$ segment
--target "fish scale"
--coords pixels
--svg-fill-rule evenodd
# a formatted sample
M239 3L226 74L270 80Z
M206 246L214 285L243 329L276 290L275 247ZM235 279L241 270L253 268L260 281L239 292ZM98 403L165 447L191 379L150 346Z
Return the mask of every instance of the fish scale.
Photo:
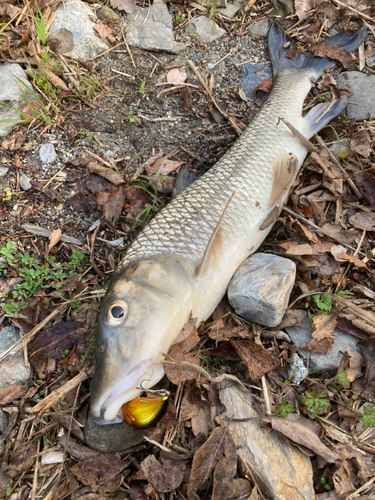
M238 238L243 235L244 231L250 233L266 216L273 178L273 163L281 154L293 152L302 156L306 151L283 123L277 124L280 117L287 116L289 121L296 126L300 125L303 101L310 86L309 78L314 74L308 69L304 71L294 70L285 70L278 78L270 98L234 145L213 168L169 203L149 224L135 240L120 263L118 269L124 268L133 261L159 253L181 254L194 264L201 260L210 238L231 194L235 194L226 212L222 225L225 251L231 253L231 245L237 245ZM289 93L290 99L285 98Z

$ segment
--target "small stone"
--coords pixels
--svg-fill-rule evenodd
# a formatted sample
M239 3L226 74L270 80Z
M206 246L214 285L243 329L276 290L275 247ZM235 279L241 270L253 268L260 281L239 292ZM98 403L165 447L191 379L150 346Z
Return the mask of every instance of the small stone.
M241 88L249 100L254 100L255 97L253 93L253 89L257 87L262 82L271 78L273 73L271 65L258 63L253 65L246 63L242 65L243 75L241 79Z
M288 374L289 378L294 384L298 385L308 376L308 371L304 364L302 360L297 353L292 353L290 360L290 364L288 367Z
M368 67L372 67L375 66L375 55L372 56L366 59L366 63Z
M97 17L104 22L106 22L110 20L118 20L119 16L109 7L105 5L104 5L96 11Z
M4 177L7 173L9 170L9 168L5 167L0 167L0 178Z
M174 41L172 18L165 3L155 3L150 7L142 10L136 14L128 14L129 26L126 35L126 39L129 45L143 49L153 51L163 51L177 54L186 49L185 44Z
M57 34L60 30L64 29L71 32L73 36L73 47L70 52L72 56L77 57L78 56L89 59L92 58L108 49L111 46L106 42L102 40L93 28L95 24L91 17L96 17L92 9L85 3L80 0L66 0L56 7L54 18L49 31L51 36ZM69 40L65 33L63 44L69 43Z
M8 418L6 413L0 407L0 434L3 434L8 424Z
M269 24L268 19L266 16L255 23L248 29L248 33L251 39L256 40L261 40L266 38L268 33L269 28Z
M0 120L23 120L22 116L16 110L22 111L29 102L35 102L35 97L31 94L32 87L25 72L20 65L11 63L4 63L0 65L0 100L6 103L14 109L11 109L0 105ZM14 126L14 123L0 123L0 137L5 137L11 130ZM30 92L26 91L29 87Z
M270 254L256 253L245 260L242 265L238 268L231 281L228 288L228 295L229 301L234 308L237 314L249 320L262 325L270 327L277 326L281 321L287 308L289 297L293 287L295 279L296 269L294 262L288 259Z
M318 354L309 351L306 346L312 339L312 325L306 312L300 326L293 326L285 328L293 343L298 346L298 353L306 363L308 357L309 359L309 370L311 374L336 373L338 366L340 366L343 356L347 350L361 351L357 345L359 339L338 328L332 333L335 338L333 347L324 354Z
M0 387L3 387L11 385L23 385L30 376L31 375L31 371L30 367L26 366L24 358L23 350L21 348L13 354L7 356L0 363ZM20 335L19 330L12 326L3 328L0 332L0 352L3 352L12 347L16 342L20 340Z
M21 174L19 180L21 188L26 191L31 189L32 187L30 180L25 174Z
M375 98L374 100L373 95L375 84L375 75L367 75L363 73L355 71L349 71L341 74L337 79L337 84L338 88L348 85L352 88L353 94L350 98L346 110L346 116L350 119L359 120L368 119L368 115L375 116Z
M230 19L233 19L237 13L245 4L246 3L236 0L232 3L228 3L226 7L224 8L219 8L218 11L221 15Z
M53 163L56 159L56 153L53 144L51 144L47 143L42 145L39 150L39 157L42 162L48 164Z
M202 15L195 18L191 21L194 30L188 25L187 31L192 34L198 35L203 43L210 43L223 37L227 32L221 28L216 24L214 20L210 20L208 17Z

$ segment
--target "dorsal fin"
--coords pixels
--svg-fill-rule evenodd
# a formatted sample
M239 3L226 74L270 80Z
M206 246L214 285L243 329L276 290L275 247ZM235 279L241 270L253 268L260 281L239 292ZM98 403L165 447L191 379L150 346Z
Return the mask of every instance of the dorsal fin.
M271 193L268 208L272 209L279 204L284 195L288 192L296 177L298 172L298 159L293 153L286 153L277 158L273 166L274 175Z
M198 266L195 272L196 276L202 275L220 258L221 254L222 245L221 230L221 224L229 204L235 194L235 190L229 198L225 206L218 222L213 232L207 245L201 261Z

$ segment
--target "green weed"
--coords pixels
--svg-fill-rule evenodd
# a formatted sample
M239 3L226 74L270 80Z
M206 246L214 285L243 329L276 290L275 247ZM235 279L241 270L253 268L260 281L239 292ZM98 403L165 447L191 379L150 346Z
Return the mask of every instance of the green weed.
M185 14L181 14L180 17L178 14L175 18L175 19L177 23L181 23L185 20L186 16Z
M327 491L331 491L331 488L329 484L327 484L326 480L322 477L320 481L321 483Z
M145 90L146 82L146 80L140 78L141 82L139 90L137 92L143 95Z
M361 417L357 417L358 420L362 422L362 426L364 430L365 430L375 425L375 408L374 408L369 405L363 408L364 415Z
M136 121L136 117L132 115L134 115L134 114L132 110L131 109L128 113L128 118L130 123L135 123Z
M35 5L37 10L37 15L32 15L34 22L35 31L36 31L38 38L39 38L42 45L46 45L47 41L46 27L44 19L42 14L37 3L35 1Z
M337 382L345 389L349 389L350 387L350 382L347 377L345 371L342 367L339 367L336 376Z
M283 418L286 418L289 414L293 413L293 404L285 399L283 399L276 407L274 413L275 416L279 416Z
M329 399L327 399L327 394L325 390L319 392L319 393L314 390L312 391L306 391L305 397L302 402L308 412L310 418L314 419L317 415L321 415L325 413L328 409L330 405Z

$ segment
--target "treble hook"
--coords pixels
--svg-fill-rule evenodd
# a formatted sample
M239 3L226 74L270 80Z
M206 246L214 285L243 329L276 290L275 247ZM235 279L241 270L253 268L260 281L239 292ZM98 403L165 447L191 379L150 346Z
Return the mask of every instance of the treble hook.
M162 397L168 397L170 396L170 392L164 389L154 390L156 389L147 389L142 386L143 382L148 381L152 381L149 379L143 379L140 383L140 387L136 387L136 389L148 393L155 394ZM140 398L140 393L138 396L138 400L141 402L146 402L141 399Z

